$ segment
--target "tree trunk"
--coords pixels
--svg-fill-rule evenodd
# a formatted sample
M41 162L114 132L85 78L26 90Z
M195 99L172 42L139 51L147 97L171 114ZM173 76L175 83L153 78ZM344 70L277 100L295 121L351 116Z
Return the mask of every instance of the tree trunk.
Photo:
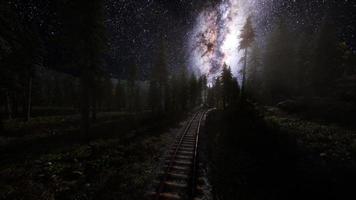
M81 127L81 133L86 136L88 135L89 129L89 85L88 87L89 82L89 78L87 72L82 72L80 79L81 94L80 99Z
M31 103L32 99L32 76L30 75L29 77L28 88L27 101L26 110L27 108L26 113L25 121L29 121L31 117L31 107L32 101Z
M224 97L223 96L222 101L223 110L226 110L226 98Z
M13 95L12 106L12 113L13 117L17 117L19 112L18 111L18 97L16 93Z
M6 118L1 115L0 116L0 134L1 136L4 132L4 118Z
M6 91L6 110L8 115L8 119L11 120L12 118L12 109L10 99L9 93L10 92Z
M130 100L129 105L129 111L132 113L134 110L134 105L135 99L134 99L135 97L134 96L133 85L130 85L129 88L129 102Z
M4 122L2 116L0 119L0 135L4 133Z
M95 91L92 96L92 121L96 121L97 117L97 98L95 94Z
M242 83L241 90L241 97L244 98L245 96L246 79L246 75L247 59L247 47L245 50L244 62L243 71Z

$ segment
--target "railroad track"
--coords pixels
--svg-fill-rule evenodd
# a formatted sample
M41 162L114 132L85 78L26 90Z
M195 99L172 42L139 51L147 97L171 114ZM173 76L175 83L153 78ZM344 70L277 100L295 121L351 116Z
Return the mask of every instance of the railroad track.
M183 132L177 137L175 142L170 149L165 160L164 169L160 175L159 180L156 180L157 188L154 192L149 193L149 199L162 200L162 199L167 200L192 199L196 198L198 162L197 160L198 156L198 149L199 135L201 124L209 110L201 110L196 113L186 125Z

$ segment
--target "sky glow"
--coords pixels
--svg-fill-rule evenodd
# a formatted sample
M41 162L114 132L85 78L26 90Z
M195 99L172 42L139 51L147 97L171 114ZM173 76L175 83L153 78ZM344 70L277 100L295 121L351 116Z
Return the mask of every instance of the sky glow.
M239 73L241 66L239 62L242 56L242 52L238 49L240 38L239 39L240 32L248 15L248 8L250 4L243 0L225 0L216 7L209 7L200 13L191 37L190 46L192 52L190 60L192 68L197 74L206 74L210 83L217 77L220 75L224 63L231 67L232 72L235 77L240 77L240 73Z

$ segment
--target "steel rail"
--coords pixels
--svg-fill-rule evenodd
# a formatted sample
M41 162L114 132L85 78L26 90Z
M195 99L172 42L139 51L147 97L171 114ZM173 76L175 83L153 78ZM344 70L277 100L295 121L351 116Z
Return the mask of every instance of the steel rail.
M179 141L178 146L177 144L168 166L166 170L165 171L164 175L160 182L158 189L156 192L155 199L158 200L160 199L160 196L165 186L165 181L167 181L168 175L168 174L171 170L173 166L176 156L184 138L187 134L193 122L196 118L201 112L202 111L198 111L192 118L187 125Z
M196 187L196 182L198 162L198 148L199 138L201 123L203 119L209 111L210 110L206 111L201 115L201 116L199 120L196 132L196 136L194 149L193 160L193 164L191 180L191 191L190 198L193 199L194 195L195 197Z

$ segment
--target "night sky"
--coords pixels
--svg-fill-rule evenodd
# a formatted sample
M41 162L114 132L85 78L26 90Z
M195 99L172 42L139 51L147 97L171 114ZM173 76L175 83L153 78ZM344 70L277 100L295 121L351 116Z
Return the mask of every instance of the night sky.
M190 58L194 53L192 49L196 48L194 42L199 31L194 30L204 22L198 19L204 12L213 12L222 4L230 5L236 3L240 3L243 8L245 16L242 16L240 22L248 15L252 15L255 21L255 25L260 38L270 31L276 19L281 15L292 26L296 29L304 29L306 24L315 28L320 24L323 18L327 16L332 18L339 29L340 40L345 41L351 46L355 48L356 1L346 0L254 0L250 1L238 0L223 0L213 5L204 1L174 0L139 0L135 1L127 0L107 0L107 7L108 15L107 24L109 28L110 37L111 57L115 59L114 63L119 65L129 63L133 60L140 66L143 75L147 76L148 70L154 61L156 50L163 37L166 40L169 51L169 61L171 68L176 69L183 65L194 68ZM219 25L219 27L226 25L226 21L222 21L223 25ZM114 70L116 66L109 66ZM218 34L223 34L221 30ZM200 53L204 53L203 48ZM231 61L236 63L236 59Z
M199 0L194 2L186 0L175 1L169 0L139 0L135 1L129 0L108 0L106 6L108 13L107 25L109 29L111 56L114 60L114 64L128 65L134 62L140 66L143 77L148 77L148 70L154 62L157 49L164 39L169 50L169 62L172 69L178 68L180 65L184 65L184 59L186 56L186 49L187 33L193 28L196 15L206 4ZM110 66L115 72L115 68L121 71L126 69L114 66Z
M356 0L350 0L224 0L127 0L105 0L107 33L109 50L107 55L105 68L116 76L125 76L125 68L134 62L139 66L141 78L145 80L149 75L149 70L155 61L158 48L163 39L168 47L168 59L169 65L172 70L185 66L198 73L209 73L209 69L226 61L231 65L236 65L239 58L239 53L236 49L238 44L238 39L240 28L248 14L253 16L258 38L260 42L271 30L276 19L281 15L292 28L301 33L308 25L310 29L316 29L324 17L332 18L337 26L340 40L345 42L355 50L356 46L355 34L356 14ZM57 58L55 44L61 34L60 25L57 20L57 1L51 0L8 0L9 4L16 9L20 16L31 16L26 19L35 19L39 24L41 33L49 50L50 63L56 63L55 59ZM215 52L206 52L209 44L200 45L201 39L198 35L210 28L215 29L215 43L209 47L215 47ZM231 7L238 4L239 8ZM210 14L211 19L207 19Z

